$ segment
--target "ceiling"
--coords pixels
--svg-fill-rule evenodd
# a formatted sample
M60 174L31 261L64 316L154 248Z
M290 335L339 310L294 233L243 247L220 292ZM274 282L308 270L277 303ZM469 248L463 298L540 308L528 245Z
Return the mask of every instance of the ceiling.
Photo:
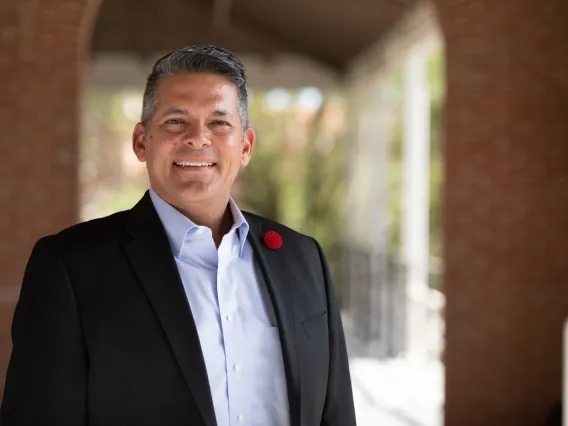
M238 54L257 55L270 59L283 54L291 54L305 57L333 71L343 72L349 62L379 39L395 23L420 0L203 0L105 0L101 6L92 41L92 54L96 57L100 55L131 55L145 60L190 44L215 44L220 45Z

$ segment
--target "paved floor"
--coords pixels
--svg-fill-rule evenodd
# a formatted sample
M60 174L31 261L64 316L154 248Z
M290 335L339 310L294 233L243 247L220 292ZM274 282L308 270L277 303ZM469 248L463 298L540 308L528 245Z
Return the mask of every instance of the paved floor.
M358 426L443 426L443 398L444 376L443 366L440 361L413 360L401 358L384 361L360 356L360 347L349 331L349 318L344 318L348 346Z
M351 370L358 423L358 426L442 426L443 394L443 369L439 362L414 362L403 359L399 359L383 362L374 359L354 358L351 362Z

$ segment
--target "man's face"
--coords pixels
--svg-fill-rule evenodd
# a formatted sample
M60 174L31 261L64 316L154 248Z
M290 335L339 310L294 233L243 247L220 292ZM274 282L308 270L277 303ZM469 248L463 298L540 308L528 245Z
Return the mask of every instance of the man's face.
M240 168L248 165L255 140L255 135L251 128L244 132L237 108L237 88L219 75L202 73L186 73L166 77L160 80L157 90L157 104L153 115L146 128L141 124L136 125L133 136L133 149L139 161L146 162L151 185L161 197L171 204L181 209L189 204L218 198L220 200L229 197L231 188Z

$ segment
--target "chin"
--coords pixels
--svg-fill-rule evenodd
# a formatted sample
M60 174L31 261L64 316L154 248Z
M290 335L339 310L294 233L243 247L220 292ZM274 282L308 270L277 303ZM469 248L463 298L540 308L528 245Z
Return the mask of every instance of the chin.
M205 200L215 196L219 192L215 185L210 183L198 182L190 182L185 184L178 188L177 194L178 198L186 202L197 202Z

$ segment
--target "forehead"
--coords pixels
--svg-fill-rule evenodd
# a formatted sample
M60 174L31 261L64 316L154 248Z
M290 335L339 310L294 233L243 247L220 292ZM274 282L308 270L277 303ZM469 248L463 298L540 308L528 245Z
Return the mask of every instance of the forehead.
M163 77L159 82L157 89L158 103L158 107L168 106L172 103L191 103L203 106L213 106L222 104L224 108L232 107L236 108L237 100L237 90L234 84L219 75L204 73L185 73L176 75Z

